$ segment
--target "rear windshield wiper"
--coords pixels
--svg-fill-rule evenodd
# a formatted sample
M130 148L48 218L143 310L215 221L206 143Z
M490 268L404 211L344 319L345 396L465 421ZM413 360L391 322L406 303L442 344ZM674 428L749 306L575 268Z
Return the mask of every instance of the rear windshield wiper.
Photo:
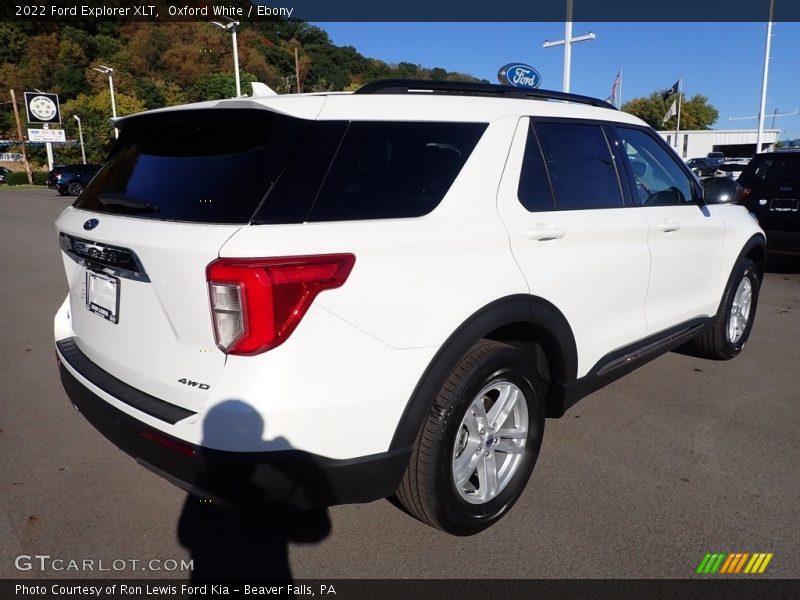
M100 193L97 197L99 202L105 206L118 206L128 210L143 212L160 212L160 208L147 202L141 201L127 195L118 193Z

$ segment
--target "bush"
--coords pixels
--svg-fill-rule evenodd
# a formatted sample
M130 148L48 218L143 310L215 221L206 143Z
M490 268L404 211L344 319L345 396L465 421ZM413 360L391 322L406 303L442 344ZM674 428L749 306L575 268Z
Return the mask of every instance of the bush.
M5 177L6 183L11 186L22 185L28 185L28 179L25 171L20 171L18 172L11 172L6 174ZM34 171L32 174L34 185L46 185L47 173L40 171Z

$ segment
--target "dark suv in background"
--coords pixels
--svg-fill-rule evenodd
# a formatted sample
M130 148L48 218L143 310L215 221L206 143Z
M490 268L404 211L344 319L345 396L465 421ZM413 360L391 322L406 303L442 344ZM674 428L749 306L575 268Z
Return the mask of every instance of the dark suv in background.
M78 196L100 169L101 165L88 164L58 165L48 174L47 185L49 188L57 190L62 195L68 195Z
M767 235L768 248L770 252L800 255L800 152L772 152L755 155L737 181L743 186L742 201L757 218Z

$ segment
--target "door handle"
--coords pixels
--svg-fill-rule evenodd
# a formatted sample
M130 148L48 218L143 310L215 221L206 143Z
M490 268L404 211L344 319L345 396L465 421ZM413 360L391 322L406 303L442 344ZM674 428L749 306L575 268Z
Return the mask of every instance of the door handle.
M533 228L526 231L526 236L529 240L536 241L543 241L559 239L563 238L566 234L566 231L560 227L554 227L544 223L539 223Z
M657 224L656 227L659 231L667 233L677 231L682 227L680 223L671 219L667 219Z

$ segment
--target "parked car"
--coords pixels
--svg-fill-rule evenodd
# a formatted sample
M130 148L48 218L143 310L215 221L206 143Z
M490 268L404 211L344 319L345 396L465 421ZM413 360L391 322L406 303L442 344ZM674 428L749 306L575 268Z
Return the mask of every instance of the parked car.
M707 158L715 160L722 162L726 160L726 158L723 152L717 152L711 152L707 153Z
M5 177L7 174L11 172L10 170L5 167L0 166L0 184L4 183L6 182Z
M101 165L87 164L58 165L48 173L47 183L47 187L58 191L60 195L69 195L78 196L100 169Z
M717 167L713 174L716 177L728 177L734 179L738 179L744 169L751 160L748 158L731 158L717 166Z
M776 253L800 254L800 152L771 152L756 155L739 177L739 183L744 187L743 200L748 209L756 216L762 228L766 231L769 251Z
M691 159L686 163L699 177L708 177L713 175L717 168L723 161L714 158L700 157Z
M581 398L680 344L709 359L730 359L740 354L751 331L765 263L765 235L738 200L739 184L719 177L700 184L672 149L645 122L602 101L572 94L463 82L394 80L369 83L353 94L279 95L182 106L128 116L115 122L122 132L107 164L56 222L70 292L55 316L55 344L63 385L74 404L97 429L138 461L194 494L250 508L274 501L303 507L367 501L395 495L409 512L425 523L458 535L474 534L500 519L523 493L541 448L546 417L560 417Z

